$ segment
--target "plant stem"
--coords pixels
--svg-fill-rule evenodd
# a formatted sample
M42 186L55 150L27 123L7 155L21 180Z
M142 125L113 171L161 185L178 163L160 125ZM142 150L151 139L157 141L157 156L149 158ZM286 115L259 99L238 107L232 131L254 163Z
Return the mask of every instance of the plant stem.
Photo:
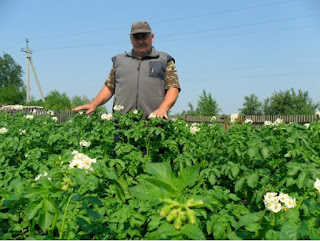
M71 194L66 205L66 206L63 218L62 224L60 230L60 234L59 239L62 239L64 230L64 225L67 212L70 201L71 203L71 199L73 195L74 194Z
M299 210L303 202L306 198L308 195L310 191L309 189L308 191L306 191L303 197L299 202L297 206L298 211Z

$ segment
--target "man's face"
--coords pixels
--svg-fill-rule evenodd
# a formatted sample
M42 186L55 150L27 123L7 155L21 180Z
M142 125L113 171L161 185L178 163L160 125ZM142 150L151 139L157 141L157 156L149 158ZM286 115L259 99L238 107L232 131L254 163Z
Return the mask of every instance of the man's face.
M154 39L154 34L152 33L139 33L131 35L130 36L131 42L136 55L141 58L147 55L150 51L152 47L152 43Z

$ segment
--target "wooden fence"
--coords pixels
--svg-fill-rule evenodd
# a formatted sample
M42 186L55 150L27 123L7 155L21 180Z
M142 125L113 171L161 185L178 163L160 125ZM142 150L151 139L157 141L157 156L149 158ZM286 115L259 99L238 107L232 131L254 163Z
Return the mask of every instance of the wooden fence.
M319 121L319 116L315 115L247 115L239 116L236 123L241 123L249 119L253 121L253 125L258 126L262 126L266 120L267 121L275 122L278 118L282 119L284 123L295 122L301 124L309 123ZM196 122L199 123L210 123L213 116L180 116L170 115L169 118L171 119L180 117L186 121L192 123ZM47 115L47 111L43 107L33 106L22 106L22 111L27 114L42 115ZM59 122L63 122L76 114L70 110L62 110L58 111L54 111L54 116L57 117ZM215 116L216 122L222 124L227 125L230 119L230 115L219 115ZM7 112L12 114L16 113L21 110L17 110L11 106L0 106L0 112Z

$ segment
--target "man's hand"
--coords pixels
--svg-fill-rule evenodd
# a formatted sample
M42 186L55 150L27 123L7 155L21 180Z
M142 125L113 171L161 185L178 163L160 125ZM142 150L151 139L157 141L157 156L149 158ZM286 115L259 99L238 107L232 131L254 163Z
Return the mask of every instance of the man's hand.
M97 109L97 106L91 103L88 104L86 104L75 108L71 111L75 111L76 112L82 110L87 110L86 114L89 114L93 112Z
M163 118L168 119L167 110L159 108L152 113L154 114L156 118ZM153 118L149 116L148 119Z
M154 116L158 118L164 118L168 119L168 112L174 104L177 98L178 98L179 90L178 88L170 88L167 92L165 97L159 108L154 111L153 112ZM153 118L149 116L148 119Z

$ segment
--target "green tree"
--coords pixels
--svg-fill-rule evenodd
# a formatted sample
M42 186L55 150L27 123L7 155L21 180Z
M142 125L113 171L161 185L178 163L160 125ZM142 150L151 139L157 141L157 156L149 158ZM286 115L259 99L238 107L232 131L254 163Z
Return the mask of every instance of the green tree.
M71 107L74 108L78 106L84 105L85 104L90 103L90 102L89 98L84 95L82 96L78 96L76 95L72 97L71 100Z
M258 115L262 114L262 102L259 101L257 96L254 94L249 95L251 96L246 96L244 97L245 101L243 104L243 108L239 108L240 114L245 115Z
M199 97L197 104L196 113L200 116L213 116L218 115L219 111L220 113L220 108L218 107L218 103L213 98L210 92L208 95L204 89L202 93Z
M265 99L264 104L264 113L268 115L278 115L280 114L284 115L305 114L314 114L319 106L319 103L314 103L310 97L308 91L303 92L299 89L298 93L295 92L293 88L289 90L274 92L272 96Z
M189 108L190 109L186 111L182 111L180 115L199 116L213 116L218 115L221 110L220 109L217 102L216 101L212 96L211 93L207 93L204 89L202 93L199 97L197 102L197 106L195 109L193 106L190 102L188 104Z
M8 54L4 53L2 57L0 55L0 104L22 104L25 100L25 94L26 88L24 83L22 79L22 73L23 75L22 67L16 63L12 57Z
M44 107L49 110L70 110L71 108L71 102L69 98L65 92L64 93L60 93L56 90L52 90L45 98L45 100Z

